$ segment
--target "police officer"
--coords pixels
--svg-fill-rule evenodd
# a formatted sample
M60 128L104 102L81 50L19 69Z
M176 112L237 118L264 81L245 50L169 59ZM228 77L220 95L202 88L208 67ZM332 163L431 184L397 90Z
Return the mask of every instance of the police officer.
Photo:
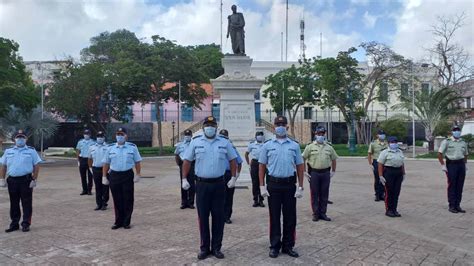
M83 139L79 140L76 146L76 152L81 179L82 185L82 193L79 195L92 195L91 191L93 186L93 178L92 173L89 169L88 163L89 153L90 147L95 143L93 139L91 139L91 133L89 129L84 129Z
M378 159L378 172L380 181L385 187L385 194L386 216L391 217L401 217L397 210L399 194L401 189L401 185L405 177L404 158L403 152L399 148L397 138L392 136L388 138L389 147L381 152Z
M141 174L141 161L142 159L135 144L126 141L127 139L127 130L121 126L116 132L116 140L117 142L108 146L108 150L103 160L104 166L103 165L102 180L103 184L108 185L110 184L110 188L114 202L115 214L115 222L111 229L115 230L122 227L125 229L130 229L131 218L133 210L134 198L134 183L139 182ZM135 166L136 174L132 171ZM106 177L110 170L109 178Z
M438 159L442 167L442 169L446 174L448 182L448 195L449 211L453 213L466 213L460 206L467 167L466 167L468 152L468 148L467 143L461 138L461 129L457 126L452 127L452 136L441 143L438 153ZM443 156L447 159L445 164Z
M90 147L88 164L90 170L93 174L96 192L96 201L97 207L93 210L106 210L108 205L109 195L109 186L102 184L102 176L103 160L108 150L108 146L105 142L105 135L103 131L99 131L96 136L96 143Z
M263 198L260 193L259 183L258 170L258 166L259 166L258 162L260 151L265 139L264 134L261 130L255 134L255 141L250 142L248 146L247 150L245 154L245 158L247 163L250 167L250 173L252 181L252 191L254 203L252 206L255 207L265 207L263 202ZM249 153L251 157L251 162L249 159Z
M378 167L377 160L380 154L380 152L388 147L388 144L386 140L386 136L384 130L380 129L377 133L376 139L371 142L368 149L368 158L369 166L373 173L374 177L374 181L375 201L380 201L384 200L384 186L380 182L378 172Z
M18 130L13 136L15 142L15 146L6 150L0 160L2 167L0 171L0 187L4 187L8 184L8 188L10 199L10 211L11 223L8 229L4 231L8 233L19 230L19 224L21 216L20 201L23 209L23 219L21 224L23 232L28 232L30 229L32 213L32 197L33 189L36 185L39 172L39 163L41 160L35 149L26 145L27 139L26 133L22 130ZM6 176L8 176L7 182L4 181Z
M324 127L317 127L315 131L315 140L312 144L307 145L302 155L306 163L307 160L311 170L309 174L305 171L305 174L310 182L311 202L313 213L313 221L317 221L320 219L327 221L332 221L326 214L329 194L330 180L334 175L336 171L336 161L338 157L335 151L331 145L327 143L325 138L326 130Z
M283 116L277 116L274 121L274 126L276 138L266 141L261 149L259 157L259 178L261 195L268 198L270 221L270 249L269 256L273 258L278 257L280 250L292 257L297 257L300 255L293 249L295 242L297 216L296 218L296 198L301 198L303 195L303 177L304 167L299 144L287 137L287 118ZM283 238L282 236L280 220L281 213L283 213ZM296 188L296 172L298 177L298 188ZM265 175L268 168L266 187L265 185Z
M235 185L237 168L235 160L237 156L232 145L227 139L217 136L217 123L215 117L209 116L203 120L203 135L194 137L184 155L183 170L183 189L189 189L190 185L186 178L191 168L191 162L195 160L196 196L197 211L198 213L201 244L198 259L202 260L212 254L219 259L225 258L221 251L224 226L224 222L225 186L232 187ZM229 162L232 176L230 181L226 184L223 180L227 162ZM209 215L212 215L212 241L209 227Z
M235 190L235 181L233 181L233 185L231 186L226 186L226 193L224 211L225 218L225 222L226 224L230 224L232 223L231 219L233 203L233 198ZM237 156L236 158L237 168L237 172L235 176L237 180L240 175L243 160L234 145L233 148ZM226 183L230 182L232 176L230 167L230 163L227 163L225 172L224 177ZM223 129L219 131L219 136L229 140L232 144L232 141L228 139L229 134L227 130Z
M192 136L192 130L184 130L184 136L183 141L176 145L175 154L175 159L176 163L179 167L180 174L181 204L181 209L189 208L194 209L195 188L194 167L194 160L191 164L191 170L186 178L191 187L187 190L182 189L182 167L184 155L186 150L191 142Z

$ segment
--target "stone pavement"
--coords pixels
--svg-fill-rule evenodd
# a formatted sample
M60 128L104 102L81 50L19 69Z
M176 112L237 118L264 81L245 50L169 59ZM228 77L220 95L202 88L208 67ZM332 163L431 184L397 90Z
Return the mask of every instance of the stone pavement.
M179 210L179 183L173 158L146 159L143 164L143 175L156 177L142 179L135 187L135 209L132 220L133 229L112 231L110 227L114 221L113 208L103 211L93 211L95 204L94 196L80 196L80 180L75 161L61 160L42 166L39 187L35 189L32 226L29 234L19 231L7 234L2 231L9 226L9 211L8 192L3 188L0 192L0 264L106 264L160 264L168 265L191 264L230 264L241 265L252 264L265 265L269 264L336 265L406 264L431 265L474 265L474 182L471 172L467 177L464 192L463 207L467 210L467 214L452 214L447 211L446 192L446 182L436 161L406 161L407 177L403 185L399 204L400 218L389 218L384 215L384 202L373 202L372 180L366 160L359 158L341 158L338 162L338 171L332 182L330 198L335 203L329 206L328 213L333 222L311 222L309 187L306 182L304 199L298 200L298 219L296 249L301 256L296 259L283 255L275 259L268 258L268 208L251 208L251 190L244 188L235 190L233 224L226 225L222 250L227 257L223 260L212 258L199 262L196 257L199 247L196 210ZM468 167L474 169L474 163Z

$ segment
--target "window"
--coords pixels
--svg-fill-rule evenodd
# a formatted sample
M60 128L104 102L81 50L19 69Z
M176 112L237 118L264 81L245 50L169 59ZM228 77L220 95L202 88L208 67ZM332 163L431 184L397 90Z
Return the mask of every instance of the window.
M151 121L153 122L157 122L156 115L156 106L157 105L153 104L151 106ZM163 106L158 107L160 108L160 120L163 121L164 119L164 115Z
M422 83L422 87L421 90L423 94L429 94L430 92L430 84L428 83Z
M382 102L388 101L388 83L382 83L379 87L379 101Z
M471 97L467 97L469 98L465 98L465 108L470 109L472 108Z
M193 121L193 109L192 107L187 105L183 105L182 107L181 105L181 120L184 121Z
M312 119L312 111L313 107L304 107L304 119Z
M401 97L408 97L409 88L408 83L402 83L401 86Z

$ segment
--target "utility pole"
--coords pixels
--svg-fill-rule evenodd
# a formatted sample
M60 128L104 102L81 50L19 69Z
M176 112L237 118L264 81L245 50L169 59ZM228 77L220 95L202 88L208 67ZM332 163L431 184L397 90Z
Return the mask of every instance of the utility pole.
M222 54L223 52L223 1L221 0L220 3L220 50ZM179 121L178 123L178 134L179 132Z
M41 95L41 126L40 131L41 129L40 149L41 149L40 153L42 158L44 158L44 134L42 126L43 126L44 114L44 70L41 63L37 63L37 69L41 71L40 81Z
M304 14L303 17L300 21L300 55L300 59L303 60L304 60L305 56L305 50L306 48L304 40L305 39L304 32L305 27Z
M283 62L283 32L281 32L281 62Z
M285 62L289 61L288 60L288 12L289 8L288 4L288 0L286 2L286 47L285 58Z
M178 113L177 122L177 130L178 138L179 140L180 132L180 112L181 104L180 106L181 98L181 81L179 81L178 84L178 106L177 115ZM174 140L174 136L173 134L173 138Z

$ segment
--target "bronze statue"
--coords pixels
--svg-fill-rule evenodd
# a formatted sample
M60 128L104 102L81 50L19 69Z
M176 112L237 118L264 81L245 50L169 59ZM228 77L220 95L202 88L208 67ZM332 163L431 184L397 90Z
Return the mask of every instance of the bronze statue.
M236 5L232 5L231 9L234 13L228 16L228 25L227 38L231 37L232 47L233 53L236 55L245 55L245 33L244 29L245 23L243 14L237 11Z

